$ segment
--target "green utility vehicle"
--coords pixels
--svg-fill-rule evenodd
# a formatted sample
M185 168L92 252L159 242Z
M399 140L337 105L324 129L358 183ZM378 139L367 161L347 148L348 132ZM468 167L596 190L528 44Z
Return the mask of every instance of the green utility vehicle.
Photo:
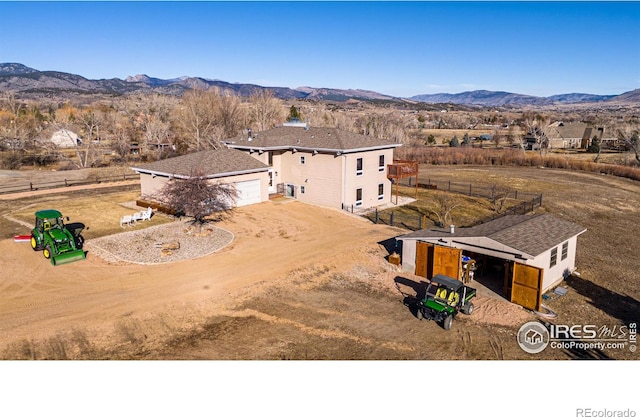
M444 275L436 274L431 280L427 289L425 298L418 303L417 316L420 319L435 320L433 321L441 322L444 329L450 330L452 325L453 319L460 311L470 316L474 308L473 304L470 300L476 296L476 290L465 285L460 281Z
M62 215L59 211L51 209L39 211L35 213L35 227L32 229L30 242L34 251L42 250L45 258L49 259L54 266L85 259L87 254L81 248L83 240L81 234L84 226L75 224L76 227L71 230L64 223Z

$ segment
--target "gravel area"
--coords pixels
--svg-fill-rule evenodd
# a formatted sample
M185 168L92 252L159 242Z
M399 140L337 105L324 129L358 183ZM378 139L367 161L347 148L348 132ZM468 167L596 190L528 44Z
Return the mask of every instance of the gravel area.
M126 232L85 241L84 249L94 253L110 263L159 264L197 258L219 251L233 241L234 237L233 233L217 227L208 225L203 226L201 230L185 222L178 221L171 223L147 228L142 230Z

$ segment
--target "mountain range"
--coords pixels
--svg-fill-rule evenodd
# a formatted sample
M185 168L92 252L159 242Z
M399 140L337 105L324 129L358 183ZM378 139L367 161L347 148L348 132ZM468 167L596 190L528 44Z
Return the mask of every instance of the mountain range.
M590 103L617 104L622 105L640 103L640 88L620 95L599 95L576 93L539 97L506 92L481 90L452 94L426 94L403 98L386 95L372 91L357 89L344 89L301 87L293 89L285 87L265 87L254 84L234 83L197 77L181 77L173 79L162 79L141 75L130 76L123 80L118 78L93 80L78 75L55 71L40 71L18 63L0 63L0 92L11 91L20 97L36 99L46 98L61 99L85 95L107 95L114 96L142 92L179 95L190 89L197 88L205 89L214 88L230 91L242 96L248 96L258 90L268 90L281 99L302 99L346 102L350 100L431 103L446 103L475 106L508 107Z

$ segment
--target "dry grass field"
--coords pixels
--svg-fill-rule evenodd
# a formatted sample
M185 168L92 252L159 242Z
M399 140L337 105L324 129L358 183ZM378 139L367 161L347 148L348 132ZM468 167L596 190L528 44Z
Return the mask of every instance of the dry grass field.
M234 214L216 225L232 232L236 239L222 251L200 259L159 266L113 265L90 253L87 260L54 268L25 244L12 242L13 234L24 234L27 228L0 216L0 263L4 266L0 286L3 302L0 306L0 359L361 359L557 359L592 358L637 359L637 354L628 350L547 349L538 355L527 354L518 347L515 337L521 324L538 318L499 297L478 296L475 314L456 318L452 331L445 331L435 323L419 321L402 301L424 290L424 281L385 262L389 242L406 230L372 223L343 212L286 201L264 203L235 210ZM619 326L639 321L640 303L640 184L627 179L571 171L531 168L421 166L421 177L489 185L496 184L544 195L543 206L535 212L548 212L588 228L578 239L577 267L581 275L565 282L569 292L546 303L560 314L556 323ZM1 211L26 219L32 209L41 207L66 208L74 221L85 222L96 236L124 230L112 225L127 208L121 204L133 200L136 188L129 186L109 191L89 190L0 201ZM90 220L97 210L103 214Z

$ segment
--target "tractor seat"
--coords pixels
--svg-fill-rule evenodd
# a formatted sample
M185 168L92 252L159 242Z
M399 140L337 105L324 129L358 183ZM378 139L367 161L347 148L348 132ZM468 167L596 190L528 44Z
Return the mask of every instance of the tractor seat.
M49 231L51 226L49 222L45 221L43 225L43 227L44 231Z
M436 298L444 300L447 300L447 289L445 288L440 288L436 291L435 298Z
M456 306L459 300L459 294L455 292L452 291L449 296L448 298L448 302L449 306L454 307Z

